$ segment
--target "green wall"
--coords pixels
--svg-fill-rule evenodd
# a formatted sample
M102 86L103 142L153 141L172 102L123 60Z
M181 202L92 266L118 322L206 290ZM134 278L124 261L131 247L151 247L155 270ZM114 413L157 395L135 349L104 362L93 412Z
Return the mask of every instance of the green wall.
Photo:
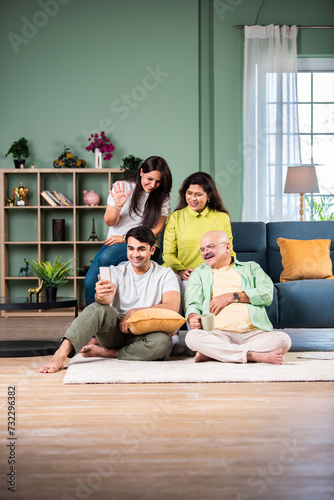
M174 186L178 186L182 178L198 168L198 0L141 1L129 0L40 0L1 1L1 66L2 70L0 164L1 168L12 167L11 157L3 158L12 142L24 135L29 141L31 157L36 167L52 167L52 161L63 151L64 143L93 167L93 154L84 150L91 132L105 130L116 148L113 159L103 165L118 168L123 157L130 154L144 158L154 154L163 156L168 162L174 174ZM52 6L55 14L48 16L40 5ZM46 26L35 28L36 22Z
M93 166L93 154L85 151L88 134L104 129L116 147L113 159L104 166L119 166L123 157L129 154L144 157L154 154L164 156L172 168L174 183L171 203L175 206L179 186L186 176L199 169L209 172L215 177L233 220L240 220L242 211L242 106L243 30L235 29L235 24L254 24L263 0L93 0L0 0L1 64L1 105L0 168L12 168L12 158L4 156L13 141L23 136L28 139L31 153L26 165L34 163L36 167L52 167L52 162L62 151L64 144ZM334 24L334 5L332 0L266 0L258 17L258 24ZM300 30L298 50L301 55L333 56L334 30Z

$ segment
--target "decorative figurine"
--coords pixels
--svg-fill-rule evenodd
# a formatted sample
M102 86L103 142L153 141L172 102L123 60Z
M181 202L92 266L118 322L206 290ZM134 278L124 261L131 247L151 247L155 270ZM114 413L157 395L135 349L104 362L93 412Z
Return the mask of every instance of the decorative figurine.
M21 267L19 271L19 277L23 277L23 273L25 273L26 278L28 276L29 264L29 260L28 262L25 258L24 261L26 265L25 267Z
M15 190L11 198L7 198L7 206L11 206L10 207L14 206L15 196Z
M95 218L93 218L93 225L91 234L87 241L91 241L89 240L96 241L100 241L100 240L96 233L95 228Z
M100 198L99 194L92 190L88 192L87 190L83 190L83 200L87 207L88 206L98 206L99 200L100 202Z
M17 206L25 206L26 204L26 197L27 193L29 190L29 188L27 188L23 187L23 183L24 182L20 181L19 187L14 188L14 196L18 196L19 198L19 199L16 203Z
M58 158L58 159L53 162L53 166L56 168L66 167L67 168L84 168L86 165L86 161L82 159L78 159L78 156L73 156L70 152L70 148L66 148L66 146L64 146L64 151Z
M41 291L43 286L43 282L41 282L41 284L37 287L33 288L29 288L28 291L28 295L29 303L33 302L32 301L32 294L34 294L35 298L35 302L39 302L39 294Z

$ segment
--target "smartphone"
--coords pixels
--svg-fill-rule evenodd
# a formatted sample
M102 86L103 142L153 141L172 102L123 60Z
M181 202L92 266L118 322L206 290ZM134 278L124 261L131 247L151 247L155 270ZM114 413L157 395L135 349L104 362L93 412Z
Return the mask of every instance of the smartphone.
M110 270L110 268L108 267L100 267L99 269L99 273L102 281L103 280L111 281Z

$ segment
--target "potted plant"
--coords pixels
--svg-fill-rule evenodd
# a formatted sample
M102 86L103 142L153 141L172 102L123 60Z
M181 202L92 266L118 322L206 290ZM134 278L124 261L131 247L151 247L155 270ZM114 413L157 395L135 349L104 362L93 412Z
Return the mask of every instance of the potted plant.
M56 300L57 290L58 287L64 285L68 282L67 278L73 270L72 263L75 259L71 259L63 263L60 262L61 256L58 258L56 255L52 264L51 261L41 262L38 260L33 260L29 261L33 270L37 276L42 282L45 287L46 295L48 301Z
M139 167L143 161L144 160L138 157L134 157L133 155L130 155L122 159L123 163L120 167L124 171L125 175L125 177L128 177L137 171Z
M20 168L21 164L25 165L25 160L29 155L29 149L27 143L28 141L23 137L17 141L13 142L9 150L5 156L7 157L10 154L12 154L14 159L15 168Z

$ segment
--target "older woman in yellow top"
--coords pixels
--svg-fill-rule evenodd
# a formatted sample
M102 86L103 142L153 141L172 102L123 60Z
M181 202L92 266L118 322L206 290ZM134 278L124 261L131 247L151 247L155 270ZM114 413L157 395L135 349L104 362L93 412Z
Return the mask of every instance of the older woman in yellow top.
M181 280L181 291L184 292L186 283L194 269L203 263L200 251L200 243L204 233L214 230L226 231L231 243L231 255L235 257L230 219L227 209L224 205L215 183L211 176L204 172L196 172L185 179L179 191L180 198L177 208L170 216L166 225L164 236L163 253L164 266L172 268ZM179 343L178 335L173 335L172 339L174 345ZM176 354L178 349L173 350Z

